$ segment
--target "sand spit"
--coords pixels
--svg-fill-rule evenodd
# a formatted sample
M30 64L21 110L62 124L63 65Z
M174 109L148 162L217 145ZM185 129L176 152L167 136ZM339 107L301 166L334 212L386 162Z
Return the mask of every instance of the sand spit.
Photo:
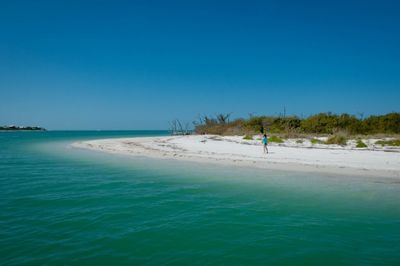
M228 166L230 165L295 171L326 172L342 174L352 174L356 175L394 177L400 178L400 149L379 147L373 147L373 141L367 142L369 148L357 149L354 141L345 146L314 144L307 140L288 140L280 144L270 143L269 148L269 154L264 154L260 140L245 140L240 136L189 135L191 136L184 136L105 139L77 142L71 145L75 147L111 153L169 159L220 164Z

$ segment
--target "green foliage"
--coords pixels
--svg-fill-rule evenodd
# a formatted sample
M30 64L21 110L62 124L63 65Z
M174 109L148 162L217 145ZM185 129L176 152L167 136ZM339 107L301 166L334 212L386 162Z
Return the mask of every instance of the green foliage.
M208 123L195 124L195 129L196 133L201 134L206 134L227 135L244 135L246 131L244 129L243 123L244 123L243 119L238 119L228 123L220 123L219 124L217 120L208 119Z
M335 135L331 137L324 143L328 144L332 144L343 145L343 146L347 144L347 140L346 137L345 137L341 135Z
M278 136L272 136L268 138L268 140L269 142L282 143L284 142L284 140Z
M313 144L325 144L325 142L315 138L313 138L309 141Z
M296 140L296 143L301 144L303 143L303 140Z
M246 135L242 138L245 140L253 140L253 136L249 135Z
M229 121L229 115L219 114L215 118L206 116L200 118L200 123L195 123L195 130L197 133L218 134L223 135L236 134L240 135L249 134L256 134L269 132L276 134L284 134L288 136L292 136L298 134L336 134L339 132L345 132L350 135L365 134L400 134L400 113L391 113L379 116L371 116L365 119L359 119L352 115L346 114L318 113L307 118L301 119L295 116L284 117L262 116L253 116L247 119L237 119L233 121Z
M390 113L385 115L379 116L371 116L363 121L363 124L365 128L364 130L369 133L372 134L382 133L395 134L399 134L400 132L400 113Z
M245 121L244 123L244 127L248 130L257 133L265 133L261 131L264 131L263 118L264 117L252 117Z
M368 146L361 140L357 140L356 147L357 148L365 148Z
M396 139L394 140L380 140L376 142L375 143L375 144L379 144L383 146L387 145L388 146L400 146L400 139Z
M273 133L277 133L286 132L300 127L301 121L298 117L291 117L283 118L277 117L257 116L253 116L244 122L245 129L251 131L255 133L266 133L266 129Z
M314 115L306 119L302 120L301 125L304 132L310 133L327 134L331 134L335 133L339 131L349 131L349 133L354 134L360 133L361 129L361 121L353 116L346 114L339 115L335 115L330 113L319 113L321 114Z

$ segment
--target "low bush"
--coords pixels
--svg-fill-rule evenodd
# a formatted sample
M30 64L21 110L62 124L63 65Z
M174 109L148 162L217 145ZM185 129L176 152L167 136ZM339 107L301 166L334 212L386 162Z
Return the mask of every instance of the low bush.
M375 144L379 144L383 146L387 145L388 146L400 146L400 139L396 139L394 140L380 140L376 142L375 143Z
M278 136L272 136L268 138L269 142L279 143L283 143L284 141L283 139Z
M340 135L335 135L331 137L326 141L326 144L334 144L341 145L343 146L347 144L347 140L344 136Z
M296 143L301 144L303 143L303 140L296 140Z
M356 147L357 148L365 148L368 146L361 140L357 140Z
M253 136L249 135L246 135L242 138L245 140L253 140Z
M309 141L313 144L325 144L325 142L315 138L313 138Z

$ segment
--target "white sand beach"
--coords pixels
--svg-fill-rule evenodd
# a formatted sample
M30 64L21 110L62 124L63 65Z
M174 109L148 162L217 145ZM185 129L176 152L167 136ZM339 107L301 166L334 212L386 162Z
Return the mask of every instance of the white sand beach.
M189 135L191 136L178 136L110 139L105 139L77 142L71 145L77 148L82 148L111 153L124 154L134 156L139 156L221 164L224 165L250 167L296 171L317 171L331 173L360 175L380 177L380 176L400 178L400 148L381 147L374 145L374 140L364 140L369 147L364 149L355 148L355 141L349 141L346 146L313 144L308 140L304 139L300 141L292 139L279 144L270 142L268 155L263 153L263 148L259 139L253 140L244 140L242 136Z

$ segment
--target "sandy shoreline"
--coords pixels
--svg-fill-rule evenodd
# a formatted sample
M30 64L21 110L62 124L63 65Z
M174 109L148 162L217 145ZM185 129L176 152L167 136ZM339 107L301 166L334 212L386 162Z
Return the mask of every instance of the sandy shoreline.
M227 165L296 171L321 172L340 174L391 177L400 178L400 153L397 149L389 150L354 149L351 144L345 147L320 145L296 144L292 141L284 144L269 144L270 153L265 155L262 146L258 140L247 141L238 136L226 137L207 135L192 135L187 136L150 137L134 138L105 139L77 142L72 144L73 147L126 155L156 158L182 160Z

